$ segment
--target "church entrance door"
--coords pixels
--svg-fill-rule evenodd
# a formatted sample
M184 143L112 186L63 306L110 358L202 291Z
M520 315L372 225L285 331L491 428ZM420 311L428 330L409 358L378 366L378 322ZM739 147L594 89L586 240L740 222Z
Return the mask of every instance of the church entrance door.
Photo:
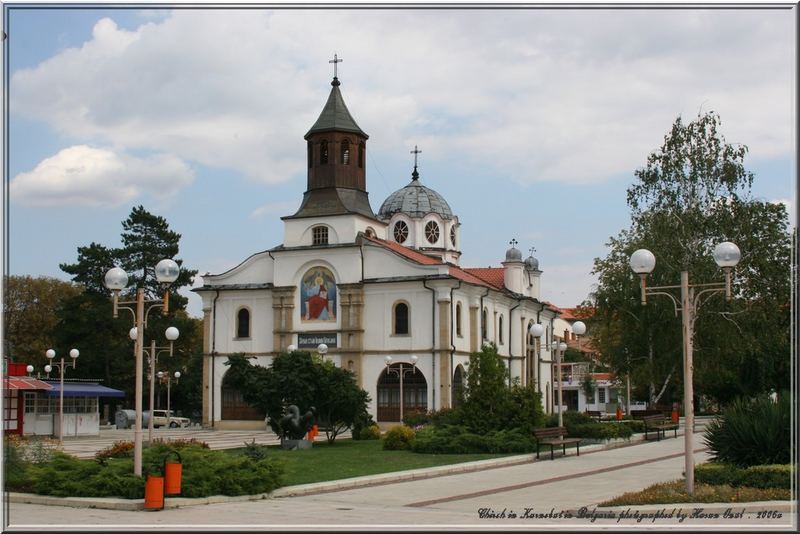
M416 412L427 412L427 382L422 372L417 368L413 368L407 363L395 363L382 372L378 382L377 393L377 422L401 422L400 410L401 406L400 373L403 373L402 393L403 397L403 416Z

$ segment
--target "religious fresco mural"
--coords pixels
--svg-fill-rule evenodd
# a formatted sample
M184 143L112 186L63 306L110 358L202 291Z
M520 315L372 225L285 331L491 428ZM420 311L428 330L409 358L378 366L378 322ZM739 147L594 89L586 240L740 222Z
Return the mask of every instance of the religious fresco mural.
M301 319L302 323L336 322L336 311L337 289L334 277L328 268L319 266L309 269L303 277L300 284L301 308Z

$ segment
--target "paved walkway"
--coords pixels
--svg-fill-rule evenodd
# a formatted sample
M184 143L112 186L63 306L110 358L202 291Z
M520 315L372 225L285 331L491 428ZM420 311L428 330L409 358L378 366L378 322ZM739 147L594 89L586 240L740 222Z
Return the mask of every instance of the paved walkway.
M580 457L571 450L566 457L533 461L531 455L515 457L516 465L508 465L511 459L498 460L495 467L473 472L445 474L441 471L419 470L413 473L419 479L398 481L409 472L348 480L352 487L341 487L342 481L290 488L282 488L270 498L248 502L239 501L171 509L155 512L91 509L16 503L8 504L10 530L39 529L46 527L51 530L131 530L161 528L203 530L423 530L520 530L585 527L628 528L700 528L715 530L759 529L795 530L797 516L793 506L785 502L757 503L738 505L678 505L598 509L598 503L628 491L640 490L656 482L680 479L683 468L683 438L679 437L606 450L582 450ZM699 434L695 434L696 462L706 461Z

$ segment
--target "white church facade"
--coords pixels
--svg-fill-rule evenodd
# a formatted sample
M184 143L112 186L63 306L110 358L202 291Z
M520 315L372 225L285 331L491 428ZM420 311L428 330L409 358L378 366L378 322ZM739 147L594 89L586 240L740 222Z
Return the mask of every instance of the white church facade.
M540 271L537 259L523 256L512 244L500 268L470 268L460 267L460 223L443 197L421 183L416 163L409 184L390 195L375 214L368 199L365 167L368 136L358 126L345 105L337 76L333 78L331 93L318 119L305 136L307 143L308 185L298 212L284 217L283 244L254 254L226 273L203 275L203 285L195 290L202 298L204 315L203 426L218 428L263 428L264 416L243 402L241 393L226 385L227 356L242 352L258 365L268 366L273 357L292 346L315 353L320 342L328 346L326 358L356 374L359 385L370 394L369 411L377 422L400 422L400 393L398 373L386 370L416 363L416 368L403 376L403 410L435 410L451 407L462 382L468 357L486 342L494 342L511 371L511 376L541 391L545 412L553 411L553 359L549 350L559 309L540 301ZM533 322L543 324L546 334L537 340L527 333Z

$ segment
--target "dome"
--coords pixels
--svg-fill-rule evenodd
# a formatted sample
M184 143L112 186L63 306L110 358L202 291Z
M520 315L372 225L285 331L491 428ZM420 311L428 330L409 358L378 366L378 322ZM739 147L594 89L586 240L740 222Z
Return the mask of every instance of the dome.
M537 259L531 255L525 261L525 265L526 269L531 271L535 271L539 270L539 264L538 259Z
M520 250L512 246L512 248L508 249L505 256L505 261L522 261L522 254Z
M415 177L409 184L393 193L384 201L379 210L378 217L383 220L389 220L395 213L402 213L413 218L421 218L429 214L434 213L446 220L453 219L452 210L444 198L437 192L421 184Z

